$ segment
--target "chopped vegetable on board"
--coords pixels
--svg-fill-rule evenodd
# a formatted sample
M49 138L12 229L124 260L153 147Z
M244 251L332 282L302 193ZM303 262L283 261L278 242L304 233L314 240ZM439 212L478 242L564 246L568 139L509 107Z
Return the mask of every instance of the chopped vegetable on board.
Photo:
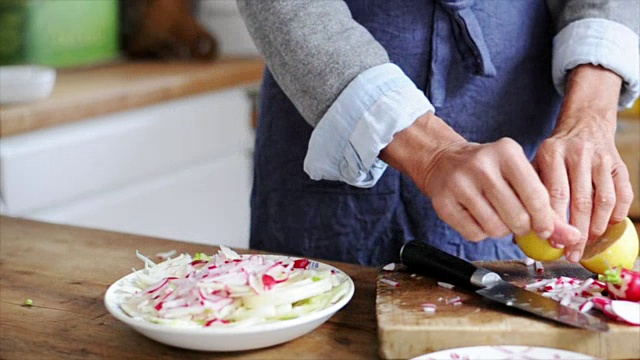
M393 287L399 287L399 283L395 281L384 278L381 278L380 281L389 285Z
M540 261L535 261L534 264L535 271L538 273L544 273L544 267L542 262Z
M396 264L394 263L390 263L386 265L383 268L383 270L388 271L394 271L396 268Z
M425 303L421 305L424 313L433 314L436 312L437 306L434 304L429 303Z
M559 302L563 305L568 306L583 312L587 312L594 308L599 310L608 317L615 320L624 322L631 325L640 325L640 302L620 300L612 300L611 298L604 296L608 284L602 281L591 278L583 280L562 276L562 277L547 279L539 279L524 286L527 290L540 292L542 296L547 297Z
M443 287L449 289L453 289L455 286L451 284L444 282L437 282L437 284L441 287Z

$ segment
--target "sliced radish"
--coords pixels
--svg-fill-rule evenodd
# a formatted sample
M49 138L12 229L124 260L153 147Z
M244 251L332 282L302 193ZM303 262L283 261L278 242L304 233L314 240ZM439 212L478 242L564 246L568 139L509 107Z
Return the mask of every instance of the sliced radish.
M132 317L141 317L153 322L172 324L186 324L198 326L221 326L228 323L241 326L292 318L316 311L336 302L349 291L345 275L333 269L321 269L319 263L304 259L298 259L282 256L241 255L222 245L217 253L211 256L201 253L191 256L184 254L157 264L137 251L136 256L144 262L144 270L134 272L135 276L121 290L124 298L120 306L123 311ZM246 320L241 314L256 314Z
M579 310L582 312L587 312L592 309L594 305L592 301L586 301L579 306Z
M396 267L395 264L396 263L390 263L386 265L383 268L383 270L388 271L394 271Z
M640 326L640 303L628 301L620 300L611 300L611 310L620 318L624 321L632 325Z
M310 263L308 259L304 258L302 258L294 261L293 269L294 268L303 269L307 269Z
M389 285L393 287L399 287L399 283L395 281L384 278L383 277L380 281Z
M443 287L449 289L453 289L454 287L454 285L444 282L437 282L437 284L441 287Z
M599 296L592 299L592 300L596 308L602 311L607 316L613 319L627 323L631 325L640 326L640 303L621 300L612 300L609 298Z
M429 303L425 303L421 305L424 313L432 314L436 312L437 306L434 304Z

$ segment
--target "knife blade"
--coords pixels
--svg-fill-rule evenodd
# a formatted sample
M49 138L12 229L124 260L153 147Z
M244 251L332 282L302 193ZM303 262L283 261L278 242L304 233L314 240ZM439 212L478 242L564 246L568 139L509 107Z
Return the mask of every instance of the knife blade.
M427 244L416 240L412 240L404 244L400 251L401 262L411 270L472 291L486 298L503 304L538 316L543 318L571 326L594 331L608 331L609 327L606 323L597 318L581 312L570 307L562 305L558 302L514 285L504 280L497 274L487 269L475 265Z

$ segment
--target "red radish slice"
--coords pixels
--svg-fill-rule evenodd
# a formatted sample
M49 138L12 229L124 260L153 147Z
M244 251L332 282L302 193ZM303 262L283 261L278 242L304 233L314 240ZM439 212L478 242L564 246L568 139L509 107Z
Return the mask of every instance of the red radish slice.
M611 308L612 312L624 321L632 325L640 326L640 303L628 301L620 300L612 300L610 308Z
M427 303L423 303L422 306L423 312L427 313L432 314L436 312L437 307L435 304Z
M454 285L444 282L437 282L437 284L441 287L443 287L449 289L453 289L454 287Z
M379 280L393 287L399 287L399 283L395 281L384 278L383 278Z
M595 306L603 312L607 317L633 325L640 326L640 303L621 300L613 300L603 297L594 297L592 300Z
M301 258L294 261L294 263L293 268L300 269L306 269L309 265L309 260L305 258Z
M578 307L581 312L587 312L592 309L594 305L592 301L587 301Z
M461 298L458 296L456 296L452 298L448 298L446 301L447 305L448 304L458 305L455 303L460 303L461 305Z

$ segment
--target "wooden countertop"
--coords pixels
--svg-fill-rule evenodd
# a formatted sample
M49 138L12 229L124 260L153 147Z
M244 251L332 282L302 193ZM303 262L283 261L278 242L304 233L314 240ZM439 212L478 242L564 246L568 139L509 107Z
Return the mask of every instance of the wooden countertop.
M379 342L376 321L376 268L343 263L327 262L346 272L355 282L355 293L348 305L314 331L290 342L264 349L241 352L220 353L191 351L170 347L144 337L110 315L102 302L107 287L140 264L134 253L154 254L174 249L178 252L194 253L199 252L211 253L216 249L211 246L172 241L149 237L59 225L0 216L0 353L3 359L43 358L50 359L96 358L107 359L174 359L178 358L201 359L324 359L379 359ZM24 306L25 299L33 299L33 306Z
M260 81L264 68L263 60L258 58L224 59L213 62L167 62L153 61L120 63L92 68L59 71L53 93L49 98L30 103L5 105L0 106L0 137L14 135L51 126L79 120L116 111L120 111L203 92L256 83Z
M278 359L377 359L378 343L376 330L375 299L376 269L357 265L328 262L346 272L355 281L355 294L349 304L325 323L307 335L287 343L260 350L223 353L189 351L167 346L144 337L110 315L103 304L103 298L108 286L129 272L140 263L135 254L136 249L145 254L153 254L174 249L179 252L193 253L198 252L213 253L216 249L211 246L170 241L147 237L36 222L0 216L0 334L0 357L4 359L65 359L88 358L111 359ZM33 299L33 307L22 306L26 298Z

